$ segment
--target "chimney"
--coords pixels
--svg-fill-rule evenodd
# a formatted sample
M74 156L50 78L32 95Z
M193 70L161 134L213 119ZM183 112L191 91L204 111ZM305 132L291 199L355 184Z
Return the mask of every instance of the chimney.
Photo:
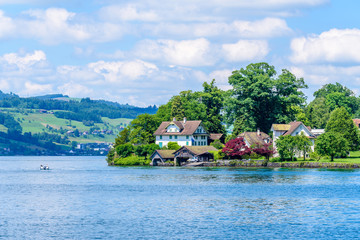
M176 117L173 117L173 121L176 121Z
M184 116L183 123L185 124L187 120L186 116L185 118Z
M260 130L261 129L257 128L257 135L260 136Z

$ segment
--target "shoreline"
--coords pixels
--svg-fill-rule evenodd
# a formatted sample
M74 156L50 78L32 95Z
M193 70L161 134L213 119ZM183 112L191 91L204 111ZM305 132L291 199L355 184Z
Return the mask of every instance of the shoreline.
M349 163L329 162L266 162L263 160L233 161L235 160L221 160L216 162L204 162L196 166L183 165L177 167L222 167L237 168L235 167L244 168L297 168L312 169L316 168L337 169L360 169L360 164ZM174 167L173 164L166 164L161 165L157 165L160 167L164 166L165 167Z

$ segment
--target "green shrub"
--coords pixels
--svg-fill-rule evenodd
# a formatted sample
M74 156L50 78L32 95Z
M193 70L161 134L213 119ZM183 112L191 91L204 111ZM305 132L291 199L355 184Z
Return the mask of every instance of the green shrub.
M209 145L215 147L215 148L220 150L223 149L224 145L225 144L222 144L220 140L216 140Z
M149 165L151 161L152 160L146 160L145 158L136 156L132 155L134 156L131 156L123 158L119 158L115 159L114 163L115 165L126 166L146 165Z
M319 154L315 151L316 152L311 152L310 154L310 158L315 161L319 161L321 159L321 155Z

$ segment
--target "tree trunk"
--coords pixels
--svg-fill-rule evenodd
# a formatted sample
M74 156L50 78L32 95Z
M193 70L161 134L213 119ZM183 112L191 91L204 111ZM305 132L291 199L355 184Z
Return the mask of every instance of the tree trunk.
M333 162L334 158L333 154L332 156L331 154L331 162Z

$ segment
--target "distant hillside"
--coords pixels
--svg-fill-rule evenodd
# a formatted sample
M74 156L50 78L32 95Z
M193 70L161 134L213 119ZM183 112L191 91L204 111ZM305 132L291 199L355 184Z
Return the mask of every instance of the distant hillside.
M90 98L76 99L60 94L52 94L41 96L26 98L22 98L13 93L7 94L0 91L0 155L39 155L82 154L91 155L106 154L108 149L118 133L125 127L138 115L145 113L154 114L157 110L157 106L151 106L144 108L102 100L91 100Z

